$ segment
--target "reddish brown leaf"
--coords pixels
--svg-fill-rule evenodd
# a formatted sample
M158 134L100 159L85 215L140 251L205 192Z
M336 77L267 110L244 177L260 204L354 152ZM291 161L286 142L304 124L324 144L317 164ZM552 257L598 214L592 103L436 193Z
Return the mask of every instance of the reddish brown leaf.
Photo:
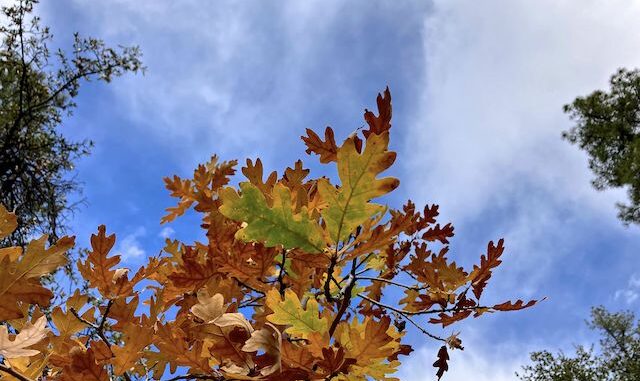
M442 324L443 328L458 321L462 320L470 316L473 311L471 310L462 310L464 311L455 312L451 315L447 315L446 313L440 313L438 318L431 318L428 323L438 324Z
M369 129L362 132L367 139L370 134L380 134L390 129L391 125L392 109L390 92L388 86L384 92L384 97L382 94L378 94L377 99L378 116L375 116L373 112L365 109L364 118L369 126Z
M443 244L449 244L448 238L454 237L454 228L450 222L443 227L440 227L440 224L436 224L436 226L428 229L422 236L422 239L431 242L435 241L439 241Z
M495 247L493 241L489 242L487 250L487 255L482 255L480 266L475 265L469 277L472 283L472 290L476 298L479 299L492 274L492 269L498 266L502 263L499 257L503 254L504 248L503 244L505 240L500 239Z
M301 137L307 147L306 152L308 154L316 154L320 156L320 162L323 163L335 162L337 159L337 150L338 150L331 127L326 127L325 132L325 140L323 141L315 132L310 129L306 129L307 136L303 136Z
M518 299L515 303L509 301L499 304L493 306L492 309L500 311L512 311L524 309L530 307L534 305L539 301L535 300L531 300L525 304L522 300Z

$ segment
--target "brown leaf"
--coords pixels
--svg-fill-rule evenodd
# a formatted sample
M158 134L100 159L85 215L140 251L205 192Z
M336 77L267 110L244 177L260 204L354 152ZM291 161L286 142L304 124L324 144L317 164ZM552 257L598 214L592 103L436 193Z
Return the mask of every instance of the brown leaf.
M384 95L378 93L377 100L378 116L375 116L373 112L365 109L364 118L369 126L369 129L362 132L367 139L370 134L380 134L390 129L391 125L392 109L390 92L388 87L384 90Z
M449 223L442 227L438 224L434 227L430 228L422 235L422 239L430 242L435 241L439 241L443 244L448 244L449 242L448 238L454 237L454 229L451 223Z
M431 318L428 323L437 324L442 324L443 328L458 321L462 320L468 317L474 311L470 310L466 310L460 311L455 312L450 316L445 313L440 313L438 318Z
M492 269L495 268L501 264L500 256L503 254L504 248L503 244L505 240L500 239L495 247L493 241L489 242L487 250L487 255L482 255L480 266L475 265L469 276L469 279L472 283L472 290L475 297L479 299L492 274Z
M325 128L325 140L323 141L315 132L310 129L306 129L307 136L303 136L301 137L307 147L306 152L308 154L318 154L320 157L320 162L323 163L335 162L337 159L337 154L338 148L335 141L333 131L330 126Z
M530 307L534 305L539 301L535 300L531 300L525 304L522 300L518 299L515 303L509 301L499 304L493 306L492 309L500 311L512 311L524 309Z

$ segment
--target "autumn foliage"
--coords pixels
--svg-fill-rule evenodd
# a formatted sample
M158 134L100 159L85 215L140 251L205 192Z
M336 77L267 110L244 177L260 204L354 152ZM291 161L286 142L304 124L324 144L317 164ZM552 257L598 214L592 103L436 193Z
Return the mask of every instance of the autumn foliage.
M391 97L388 90L377 98L378 114L365 110L366 128L337 145L332 129L327 127L322 137L309 129L302 138L310 155L318 155L321 163L337 166L338 180L334 185L327 177L313 178L300 160L279 176L275 171L265 175L261 160L249 161L240 169L246 179L236 188L229 185L238 162L220 162L216 156L196 169L192 179L166 178L166 187L178 201L161 221L168 224L191 208L200 213L207 240L189 243L167 240L163 252L135 272L123 267L118 256L111 253L117 237L101 225L91 239L91 250L86 260L77 262L78 271L90 286L87 292L76 291L63 305L50 306L51 292L40 284L40 279L66 263L64 253L74 245L73 238L64 237L48 248L45 236L30 243L24 251L19 247L0 248L0 374L4 380L106 380L117 376L127 380L147 378L229 380L392 380L402 358L413 350L402 341L408 329L415 329L442 344L434 354L434 379L448 370L449 350L463 348L458 334L439 338L424 327L428 322L444 327L471 316L477 317L488 312L516 310L532 306L536 301L481 304L481 296L495 268L500 265L504 241L490 242L478 265L467 271L449 259L447 246L454 233L452 224L437 224L438 205L418 209L410 200L397 210L373 201L399 187L399 180L380 175L394 163L396 154L388 149L391 124ZM0 239L16 229L16 216L0 207Z

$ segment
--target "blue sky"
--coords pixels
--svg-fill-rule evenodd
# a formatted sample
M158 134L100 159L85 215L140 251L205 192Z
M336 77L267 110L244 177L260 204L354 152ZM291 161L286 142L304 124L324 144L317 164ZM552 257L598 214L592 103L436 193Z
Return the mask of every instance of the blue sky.
M584 154L559 138L562 131L572 126L560 108L575 97L605 86L616 67L640 67L640 3L623 0L545 0L535 1L491 0L377 1L234 2L164 1L100 1L62 0L42 3L37 9L63 47L74 31L103 38L110 44L141 45L148 74L116 79L112 84L84 84L74 116L65 122L64 132L75 139L90 137L96 145L92 155L81 161L76 169L89 203L76 214L71 224L82 245L101 222L119 235L118 249L133 266L159 250L166 233L188 242L198 236L198 219L188 218L164 231L158 222L165 208L173 203L163 188L162 177L174 174L189 176L195 166L217 152L224 160L261 157L267 169L283 169L305 153L299 137L307 127L318 131L330 124L341 139L363 124L362 109L375 107L375 94L389 84L393 94L394 116L391 144L400 157L391 173L402 181L389 203L398 207L407 197L419 204L440 203L443 222L452 221L457 228L451 249L460 262L469 266L483 252L488 241L504 237L507 249L502 269L496 274L488 297L498 302L514 297L549 299L528 311L491 315L459 325L467 349L453 354L448 380L514 380L513 372L527 361L529 351L546 348L570 350L573 343L591 343L595 338L583 323L592 305L637 311L640 304L640 228L625 228L616 220L614 202L626 199L623 191L595 192ZM406 381L430 380L437 344L412 331L409 340L417 349L401 368L399 377ZM323 171L311 157L305 161L313 170Z

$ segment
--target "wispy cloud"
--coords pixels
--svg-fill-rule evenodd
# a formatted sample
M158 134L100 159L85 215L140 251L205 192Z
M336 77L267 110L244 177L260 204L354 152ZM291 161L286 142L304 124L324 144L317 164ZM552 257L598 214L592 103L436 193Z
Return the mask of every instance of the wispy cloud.
M382 53L385 38L398 38L407 41L401 34L416 32L406 30L408 25L419 27L419 15L427 7L419 2L408 2L396 7L382 5L370 6L364 1L348 3L337 1L289 1L279 5L257 1L238 2L224 1L208 7L197 1L167 2L147 1L116 1L87 5L83 1L71 1L71 8L91 26L91 33L122 44L139 44L144 52L144 61L149 69L144 79L131 76L119 79L115 99L137 130L162 142L188 167L215 151L226 157L255 156L257 147L276 147L289 144L301 145L298 137L305 127L319 128L332 121L315 114L332 106L353 114L360 124L361 99L370 99L374 93L360 93L359 88L366 84L377 90L383 89L392 76L390 69L381 71L381 65L397 60ZM365 33L380 33L392 24L395 34L376 36L381 43L372 44ZM362 76L379 69L385 76L365 82ZM404 44L392 43L386 52L403 53ZM277 156L280 150L270 150L272 156ZM419 45L414 33L412 45ZM397 25L396 20L403 20L403 25ZM358 128L355 123L347 128Z
M626 288L618 290L614 293L614 298L616 301L621 300L627 304L631 304L635 302L640 296L640 274L633 274L629 280Z
M166 226L168 227L164 227L159 233L159 237L167 239L175 234L175 230L173 228Z
M119 241L118 248L117 252L122 256L123 261L128 261L141 258L145 256L146 252L143 247L140 241L140 238L146 235L146 229L143 227L138 227L134 232L125 236Z

